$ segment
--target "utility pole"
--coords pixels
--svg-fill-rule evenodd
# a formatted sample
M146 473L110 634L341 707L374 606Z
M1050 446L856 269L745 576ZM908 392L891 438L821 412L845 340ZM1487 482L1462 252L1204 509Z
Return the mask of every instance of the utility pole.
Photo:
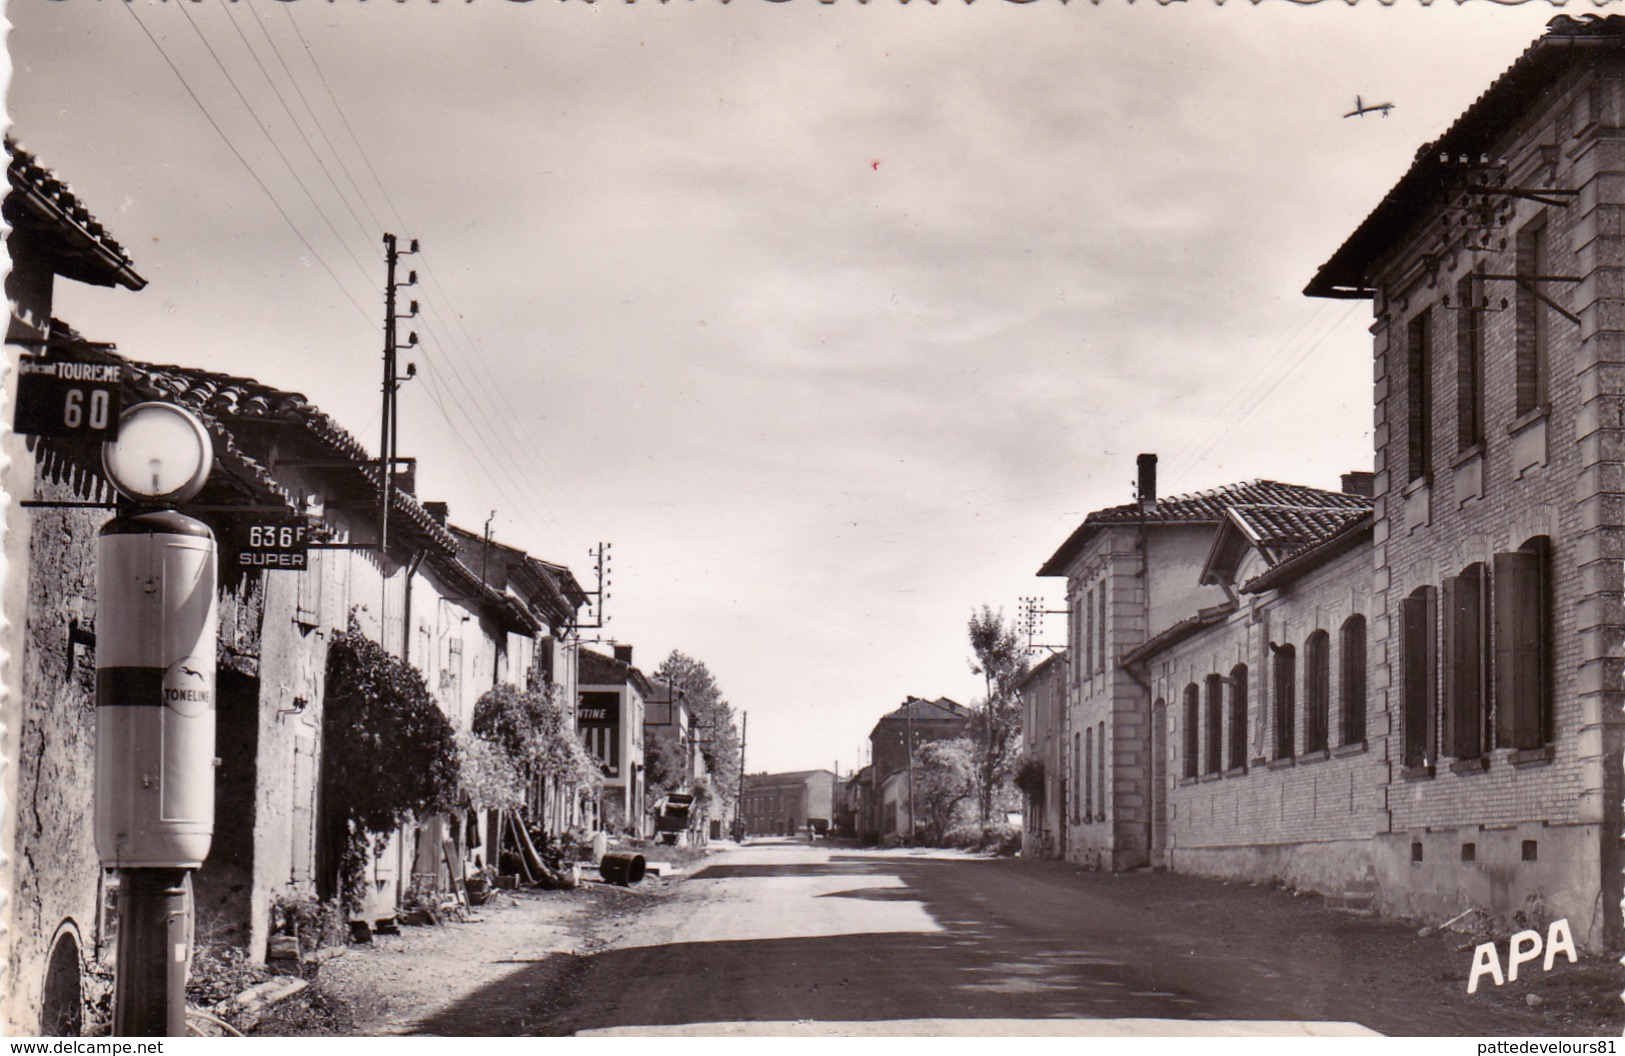
M907 835L908 845L912 846L915 838L914 766L913 761L913 697L904 704L905 713L907 764L908 816L909 827Z
M397 356L396 323L398 319L415 317L418 311L418 302L410 301L410 311L405 315L396 314L396 293L399 288L417 284L416 271L410 272L407 281L398 283L395 278L399 256L418 253L418 240L412 239L407 250L399 251L395 234L387 233L383 236L386 253L386 302L385 309L380 453L381 485L379 533L379 554L387 553L388 523L394 485L398 431L397 395L400 382L407 379L397 376ZM411 332L404 347L415 347L418 342L417 333ZM409 369L408 377L416 375L414 367Z
M744 801L743 797L746 771L746 748L748 728L748 712L741 712L740 772L736 797L736 826L740 840L745 836L744 814Z

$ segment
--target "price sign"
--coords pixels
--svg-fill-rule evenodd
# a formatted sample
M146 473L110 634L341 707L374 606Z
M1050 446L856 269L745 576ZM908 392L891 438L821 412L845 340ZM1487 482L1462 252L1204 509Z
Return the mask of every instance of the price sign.
M51 437L82 437L104 441L117 439L121 407L122 365L49 359L24 354L20 359L14 430L21 434Z
M238 517L232 524L232 542L235 552L234 563L240 568L305 570L308 566L309 524L302 518L293 516L272 516Z

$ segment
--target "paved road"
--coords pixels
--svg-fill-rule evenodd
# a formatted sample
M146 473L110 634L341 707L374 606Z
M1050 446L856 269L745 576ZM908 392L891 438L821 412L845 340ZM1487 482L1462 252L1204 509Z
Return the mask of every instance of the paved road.
M1271 892L1232 893L1228 902L1188 897L1195 881L1171 877L1114 878L1038 863L778 843L758 843L709 859L677 892L628 922L607 948L580 961L550 1024L559 1033L645 1031L713 1033L770 1030L809 1033L964 1033L978 1025L991 1033L1237 1032L1342 1033L1369 1028L1407 1034L1526 1033L1529 1021L1484 1019L1486 1008L1457 998L1458 985L1434 982L1426 996L1379 964L1352 965L1341 955L1357 928L1367 947L1373 935L1415 936L1401 925L1344 918Z

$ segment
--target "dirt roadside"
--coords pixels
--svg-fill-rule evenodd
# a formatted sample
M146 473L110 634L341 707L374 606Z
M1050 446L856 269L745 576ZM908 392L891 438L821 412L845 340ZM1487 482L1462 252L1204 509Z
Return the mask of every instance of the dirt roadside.
M250 1036L522 1035L546 1032L541 1023L554 1017L569 991L568 981L592 953L619 938L641 907L675 893L678 880L652 877L632 889L593 883L573 890L500 892L491 902L474 909L473 920L418 927L403 926L399 935L375 935L371 945L351 945L344 954L305 971L310 987L271 1010L250 1030ZM485 990L503 995L493 1002L465 1000ZM504 980L511 979L521 992L504 992ZM479 1011L447 1012L474 1005Z

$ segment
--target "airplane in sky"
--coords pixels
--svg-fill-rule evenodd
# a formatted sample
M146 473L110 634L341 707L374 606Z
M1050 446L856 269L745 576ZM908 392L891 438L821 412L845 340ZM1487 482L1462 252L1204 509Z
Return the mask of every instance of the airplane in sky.
M1344 115L1345 118L1358 116L1362 117L1368 113L1379 112L1385 119L1390 111L1396 104L1390 103L1373 104L1368 106L1362 103L1361 97L1357 94L1355 109Z

